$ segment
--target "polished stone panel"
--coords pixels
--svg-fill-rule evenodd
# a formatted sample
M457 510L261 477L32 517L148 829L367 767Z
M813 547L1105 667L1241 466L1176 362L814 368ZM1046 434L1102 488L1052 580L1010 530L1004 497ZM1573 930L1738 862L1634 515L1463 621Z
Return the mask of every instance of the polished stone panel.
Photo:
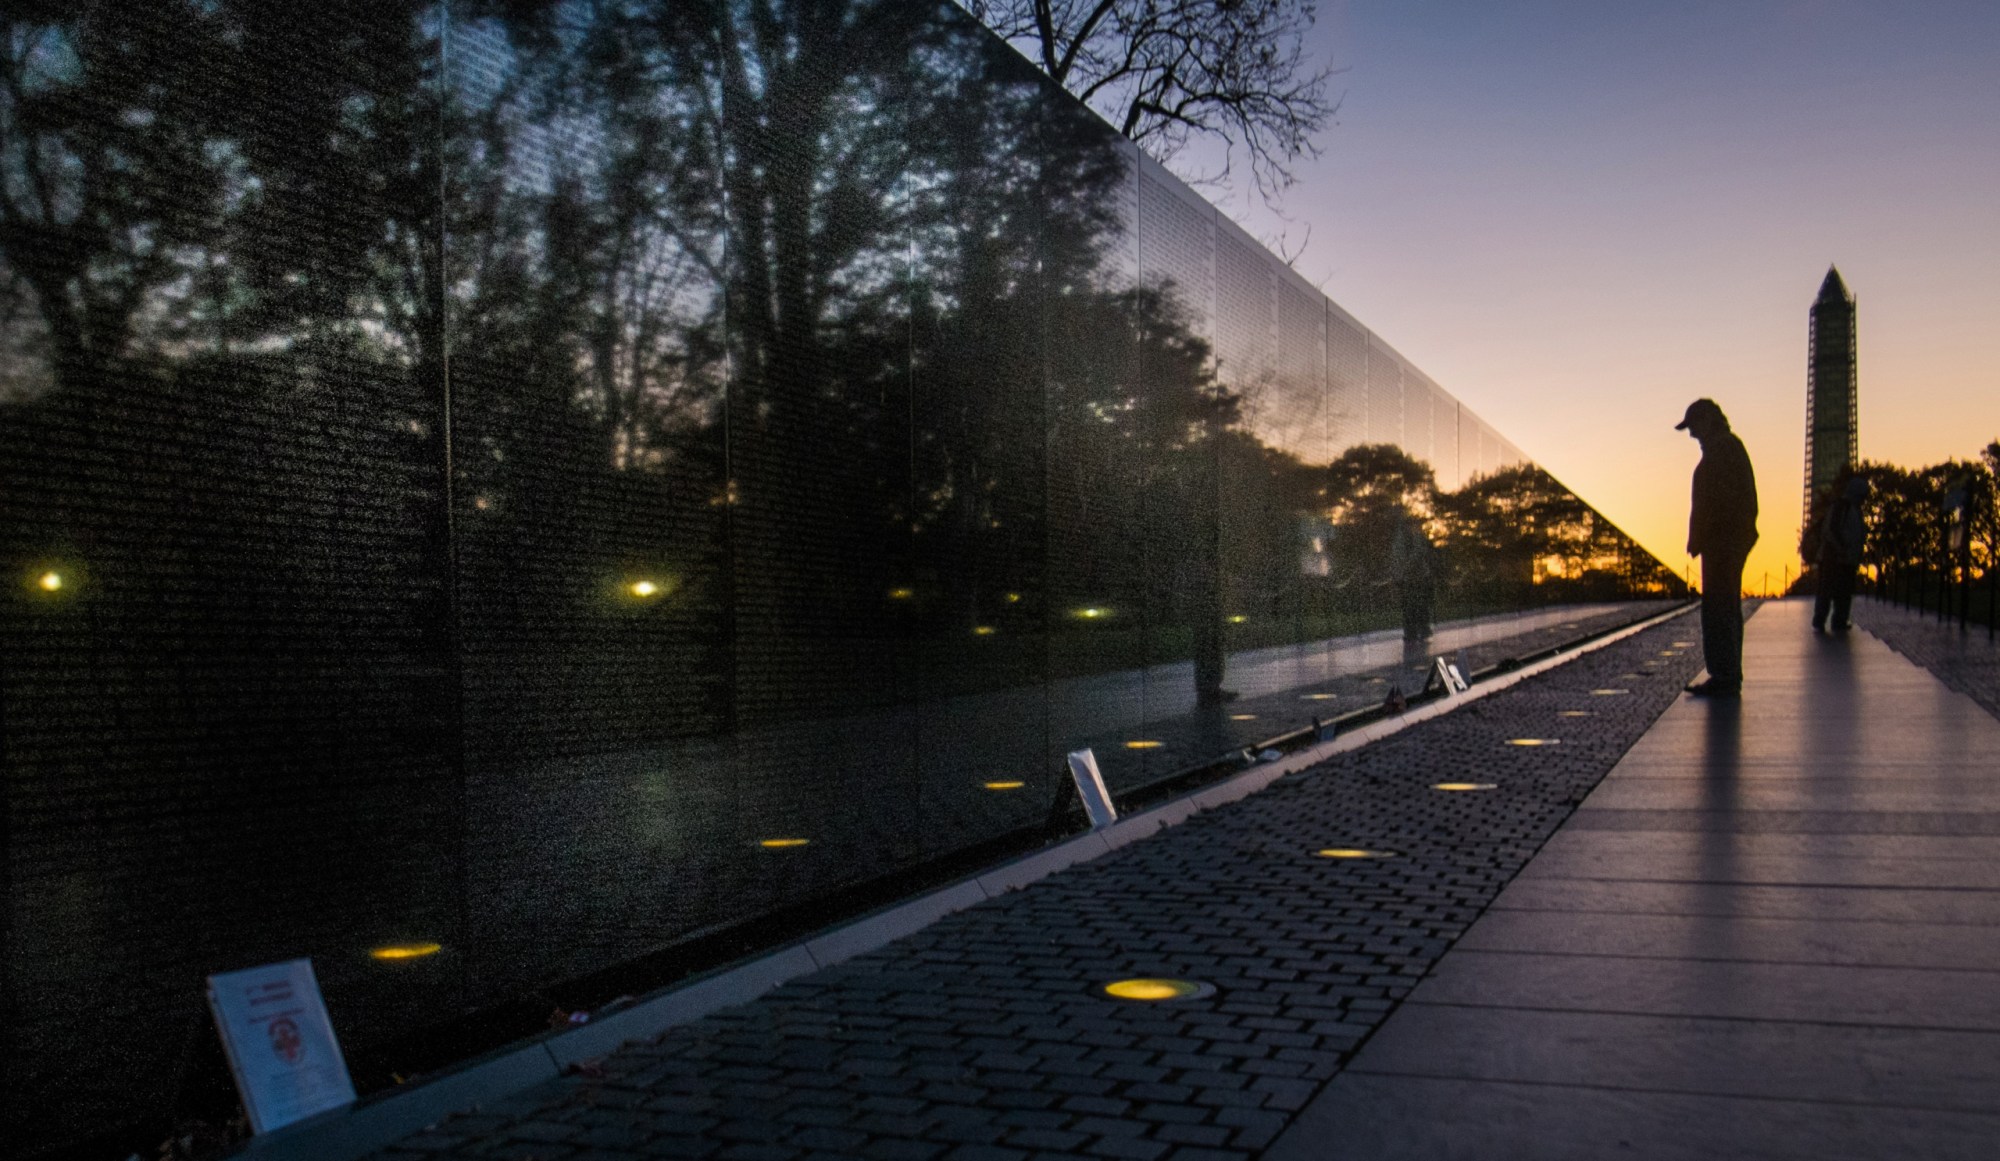
M1417 684L1432 655L1468 648L1493 663L1658 610L1686 592L1648 553L956 5L927 0L314 6L160 1L7 8L11 64L0 187L0 665L7 856L6 1056L39 1062L5 1097L36 1145L168 1118L177 1094L224 1084L198 987L205 973L310 955L366 1089L418 1066L441 1021L509 1009L509 1034L536 1032L556 990L712 933L1068 817L1062 753L1088 745L1123 793ZM412 961L370 957L388 943L438 944Z

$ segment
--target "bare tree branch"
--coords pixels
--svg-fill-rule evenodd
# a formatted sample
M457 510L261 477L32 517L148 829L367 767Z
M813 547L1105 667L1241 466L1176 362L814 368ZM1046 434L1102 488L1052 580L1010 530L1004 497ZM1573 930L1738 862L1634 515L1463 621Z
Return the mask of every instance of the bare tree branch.
M1297 162L1319 156L1316 138L1337 113L1339 102L1326 94L1331 69L1308 60L1304 40L1314 23L1316 0L959 0L977 18L1012 43L1064 87L1097 110L1158 160L1170 163L1196 141L1205 139L1223 145L1226 159L1240 149L1247 158L1258 194L1270 205L1292 184Z

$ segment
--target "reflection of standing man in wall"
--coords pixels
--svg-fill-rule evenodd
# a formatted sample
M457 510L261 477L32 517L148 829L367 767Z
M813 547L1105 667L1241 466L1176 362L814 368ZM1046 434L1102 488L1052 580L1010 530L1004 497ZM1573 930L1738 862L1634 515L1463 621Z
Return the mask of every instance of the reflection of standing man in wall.
M1703 641L1709 679L1688 688L1696 696L1731 698L1740 697L1742 632L1741 577L1748 552L1757 540L1756 521L1758 509L1753 469L1742 441L1734 433L1718 404L1703 397L1690 404L1676 430L1686 430L1702 445L1702 458L1694 471L1687 552L1701 558Z
M1390 565L1401 607L1403 634L1405 642L1424 642L1432 637L1433 605L1437 573L1436 551L1419 521L1406 512L1399 515L1390 546Z

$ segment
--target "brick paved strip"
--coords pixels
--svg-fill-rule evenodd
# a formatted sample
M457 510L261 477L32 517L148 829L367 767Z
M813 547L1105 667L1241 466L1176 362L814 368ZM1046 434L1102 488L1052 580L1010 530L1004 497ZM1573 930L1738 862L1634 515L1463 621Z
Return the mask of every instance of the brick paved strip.
M786 1158L1251 1157L1317 1092L1666 707L1701 663L1692 621L1683 616L1399 734L1282 779L1267 791L945 919L911 936L614 1054L594 1066L381 1151L383 1159L643 1157ZM1216 988L1205 997L1157 1005L1114 1001L1094 991L1102 982L1140 975L1195 979ZM1393 859L1328 859L1314 852L1335 846L1395 851ZM1494 783L1491 791L1452 793L1431 788L1443 782Z
M1933 614L1922 613L1875 598L1857 599L1853 610L1855 622L1906 658L1928 670L1946 686L1973 699L1990 714L2000 719L2000 645L1991 640L1985 627L1974 623L1962 629L1955 620L1938 621Z

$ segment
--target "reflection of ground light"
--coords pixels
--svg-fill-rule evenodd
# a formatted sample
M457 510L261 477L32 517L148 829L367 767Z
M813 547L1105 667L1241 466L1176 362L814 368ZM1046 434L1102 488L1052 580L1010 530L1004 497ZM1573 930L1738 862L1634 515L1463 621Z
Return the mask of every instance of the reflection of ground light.
M413 942L402 944L390 945L376 948L370 951L371 958L384 961L399 961L426 957L441 952L441 944L434 942Z

